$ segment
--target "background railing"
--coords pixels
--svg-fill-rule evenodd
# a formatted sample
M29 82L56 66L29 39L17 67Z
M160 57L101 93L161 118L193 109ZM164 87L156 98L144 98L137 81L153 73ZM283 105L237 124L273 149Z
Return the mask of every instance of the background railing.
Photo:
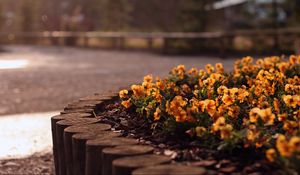
M193 50L211 50L218 51L220 55L226 55L226 53L236 50L245 51L245 50L254 51L269 50L274 52L283 50L284 51L298 53L300 52L300 28L287 28L275 30L274 29L258 30L242 30L238 31L216 32L190 33L176 32L166 33L158 32L154 33L132 32L78 32L60 31L30 32L0 33L1 40L2 44L9 43L22 43L37 44L46 43L52 45L81 46L88 47L101 47L117 49L127 49L132 48L132 42L127 42L134 39L139 39L143 41L143 49L155 49L160 50L166 53L179 48L179 50L183 48ZM102 41L106 40L106 44L95 44L95 41ZM138 41L136 45L141 45L142 41ZM44 43L40 41L44 39Z

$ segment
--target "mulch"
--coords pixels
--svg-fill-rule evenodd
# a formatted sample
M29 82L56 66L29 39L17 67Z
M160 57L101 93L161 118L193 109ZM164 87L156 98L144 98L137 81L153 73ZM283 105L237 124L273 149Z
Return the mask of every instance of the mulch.
M102 122L112 125L113 130L120 130L123 136L137 138L141 143L150 145L155 148L155 153L170 156L177 162L181 162L193 166L205 167L208 171L208 174L284 174L279 165L273 164L269 162L265 159L265 154L258 150L241 148L233 150L230 152L220 151L216 148L209 148L196 139L192 139L188 136L184 137L180 136L163 134L161 133L153 134L150 123L143 117L133 111L128 111L121 105L119 99L113 102L104 106L98 116L102 118Z

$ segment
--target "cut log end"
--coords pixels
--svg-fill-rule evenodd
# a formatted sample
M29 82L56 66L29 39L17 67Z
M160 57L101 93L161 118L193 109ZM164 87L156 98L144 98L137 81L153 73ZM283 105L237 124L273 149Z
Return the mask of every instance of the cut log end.
M144 167L157 165L162 164L170 163L172 159L170 157L158 155L151 154L149 155L142 155L138 156L126 157L114 160L112 164L113 164L113 171L112 171L114 175L128 175L132 173L132 171L138 168Z
M204 168L187 166L183 165L173 165L169 164L171 165L160 165L142 168L135 170L132 173L132 175L146 175L144 174L151 175L202 175L206 174L206 170Z
M68 127L64 130L64 132L73 133L89 132L93 132L95 133L111 129L111 126L107 124L95 123L97 124L90 124L78 126L76 125Z

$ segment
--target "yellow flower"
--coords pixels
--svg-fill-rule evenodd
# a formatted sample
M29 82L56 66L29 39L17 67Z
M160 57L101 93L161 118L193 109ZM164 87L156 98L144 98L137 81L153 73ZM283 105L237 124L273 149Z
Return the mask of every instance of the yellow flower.
M171 106L170 106L172 109L180 107L184 107L188 104L187 103L183 98L182 96L175 96L173 100L171 102Z
M238 94L237 98L240 102L244 102L245 98L249 96L249 92L245 89L238 89Z
M199 74L199 71L195 68L191 68L188 72L189 75L195 76Z
M228 95L224 95L222 98L222 100L225 104L226 105L228 106L234 103L234 98L232 98L232 97Z
M276 141L276 147L279 152L281 156L286 157L290 157L291 155L291 153L290 148L286 139L284 135L279 135Z
M205 127L199 126L195 128L196 135L199 137L203 136L203 135L207 130Z
M227 125L220 127L220 131L221 137L222 139L226 139L229 138L233 129L232 125L229 124L225 124Z
M156 111L154 113L154 121L156 121L160 119L161 110L158 108L156 108Z
M276 153L275 149L271 148L272 149L268 149L266 152L266 156L267 158L270 162L274 162L274 161L276 157Z
M212 73L214 71L214 67L210 64L207 64L205 67L206 70L208 74Z
M131 88L133 92L134 96L139 97L144 95L144 91L145 91L144 87L140 85L132 85Z
M251 123L248 127L247 131L247 135L246 137L248 141L253 142L259 137L260 132L257 130L256 125L252 124Z
M273 105L275 110L279 115L280 113L280 104L278 99L276 98L274 98Z
M234 107L230 107L228 111L228 114L229 116L235 118L233 117L238 117L238 116L240 112L240 107L238 106L232 106Z
M291 134L295 132L298 127L298 123L294 121L288 120L287 119L284 123L283 128L284 130Z
M200 109L201 109L202 112L204 112L206 107L205 101L200 101L198 104Z
M224 94L226 90L227 90L229 89L225 86L220 86L217 90L217 91L219 95Z
M216 111L216 107L215 102L214 100L210 100L206 99L204 103L205 103L205 107L209 115L212 116L214 115Z
M283 101L284 101L286 105L291 107L296 108L298 102L297 102L295 97L290 95L284 95L283 97Z
M144 76L144 82L151 83L153 80L153 76L151 75L146 75L148 76Z
M213 123L212 128L212 132L216 132L220 130L221 127L225 126L226 122L225 124L225 118L224 117L220 117L215 121L217 122Z
M252 57L248 56L246 58L245 56L242 60L242 63L245 64L247 64L252 63L253 59Z
M285 87L285 91L289 93L293 91L294 87L292 84L286 84Z
M298 59L297 60L297 56L293 55L291 55L289 59L289 61L292 65L296 64Z
M187 117L187 112L181 108L180 108L179 112L175 115L176 122L182 122L186 121Z
M300 152L300 137L294 136L290 139L289 144L289 145L291 152Z
M128 90L121 90L119 93L119 97L122 98L126 98L128 93Z
M250 110L249 117L251 123L256 123L259 117L260 109L258 108L254 108Z
M165 88L165 85L160 78L157 78L156 83L156 87L162 90Z
M216 66L216 72L219 73L223 73L224 71L223 65L220 63L216 63L215 68Z
M182 87L182 88L185 93L189 93L191 90L187 84L183 84Z
M131 105L130 99L125 101L122 101L121 105L122 104L125 108L129 108Z
M268 109L261 110L259 114L261 118L265 124L266 125L273 125L275 117L275 116L272 112L271 108L266 108Z

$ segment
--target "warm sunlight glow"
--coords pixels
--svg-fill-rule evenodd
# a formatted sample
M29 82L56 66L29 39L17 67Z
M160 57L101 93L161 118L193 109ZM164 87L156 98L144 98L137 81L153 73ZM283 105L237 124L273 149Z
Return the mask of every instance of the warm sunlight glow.
M19 60L0 60L0 69L12 69L23 68L27 66L28 64L28 60L21 59Z

